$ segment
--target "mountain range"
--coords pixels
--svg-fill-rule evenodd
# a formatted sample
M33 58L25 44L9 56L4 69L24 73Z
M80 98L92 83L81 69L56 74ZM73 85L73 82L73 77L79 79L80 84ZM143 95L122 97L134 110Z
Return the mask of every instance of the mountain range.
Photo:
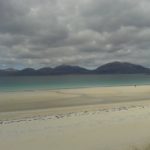
M39 68L41 69L26 68L22 70L18 70L10 68L6 69L0 70L0 76L31 76L36 75L34 76L55 75L61 75L78 74L150 74L150 68L147 68L140 65L133 64L126 62L119 62L115 61L117 62L113 62L105 64L95 69L91 70L81 67L77 66L63 65L58 66L54 68L49 67Z

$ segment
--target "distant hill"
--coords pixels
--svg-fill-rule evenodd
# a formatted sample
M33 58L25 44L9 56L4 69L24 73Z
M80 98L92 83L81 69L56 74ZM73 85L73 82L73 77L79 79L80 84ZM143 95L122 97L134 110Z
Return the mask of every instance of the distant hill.
M148 68L146 68L140 65L137 65L125 62L114 62L110 63L103 65L99 67L95 70L94 71L95 73L102 74L135 74L150 73L150 69Z
M36 71L36 74L41 75L48 75L52 73L53 69L49 67L43 67L45 68L41 68Z
M1 70L0 71L0 76L31 76L36 75L34 76L49 75L59 75L76 74L150 74L150 69L148 68L146 68L140 65L133 64L126 62L110 62L112 63L108 63L99 67L94 70L89 70L78 66L62 65L58 66L54 68L47 67L41 68L36 70L32 68L26 68L22 70L9 69Z
M11 68L6 69L0 70L0 76L8 76L17 75L15 74L19 71L18 70Z
M84 68L77 66L62 65L55 67L52 72L52 74L85 74L90 72L90 71Z
M16 73L15 75L25 76L28 75L36 75L36 70L32 68L26 68L17 72Z

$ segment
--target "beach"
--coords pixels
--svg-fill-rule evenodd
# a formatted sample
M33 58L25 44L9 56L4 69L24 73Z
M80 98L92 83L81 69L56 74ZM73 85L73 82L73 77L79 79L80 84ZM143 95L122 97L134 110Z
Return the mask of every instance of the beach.
M40 150L42 149L47 150L51 149L54 150L118 150L132 150L134 146L142 147L150 142L150 133L149 129L150 123L150 86L146 85L140 86L97 87L89 88L63 89L54 90L11 92L0 92L0 145L3 150L27 150L25 149Z

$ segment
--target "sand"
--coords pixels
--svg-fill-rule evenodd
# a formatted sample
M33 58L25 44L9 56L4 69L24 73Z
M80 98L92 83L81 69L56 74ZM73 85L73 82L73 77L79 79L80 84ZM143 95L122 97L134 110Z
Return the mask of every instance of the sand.
M130 86L124 86L120 87L114 87L71 89L54 90L44 91L35 91L0 93L0 145L1 149L6 150L48 150L127 150L131 150L134 146L141 147L150 142L150 86L140 86L136 87ZM44 105L40 105L43 101Z
M33 91L13 92L1 92L0 95L0 112L16 111L21 110L31 110L38 109L53 108L64 107L77 106L86 105L103 104L121 102L148 100L149 99L150 101L150 86L139 86L135 88L134 86L124 86L120 87L99 87L93 88L65 89L55 90L37 91Z

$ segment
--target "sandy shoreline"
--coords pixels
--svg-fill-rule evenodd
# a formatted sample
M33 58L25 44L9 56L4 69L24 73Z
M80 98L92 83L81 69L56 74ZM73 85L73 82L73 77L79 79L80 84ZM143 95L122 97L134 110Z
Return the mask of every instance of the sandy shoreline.
M150 100L150 94L149 96L150 90L150 86L139 86L135 88L134 86L121 86L119 87L101 87L91 88L71 89L52 90L44 91L34 91L14 92L1 92L0 95L0 112L11 112L21 110L31 110L38 109L53 108L66 107L86 105L102 104L117 103L124 102L137 101L146 100Z
M150 138L149 125L150 127L150 86L139 86L137 87L130 86L126 87L112 87L77 89L65 89L61 90L45 91L14 93L7 94L3 92L0 96L0 145L3 150L42 150L40 149L48 150L50 149L55 150L132 150L133 146L141 147L146 144L149 144ZM47 106L43 105L39 107L42 102L49 105ZM13 109L11 111L10 109L11 104ZM26 108L31 105L30 109L26 109ZM15 108L11 103L15 103ZM21 106L21 110L17 108Z

